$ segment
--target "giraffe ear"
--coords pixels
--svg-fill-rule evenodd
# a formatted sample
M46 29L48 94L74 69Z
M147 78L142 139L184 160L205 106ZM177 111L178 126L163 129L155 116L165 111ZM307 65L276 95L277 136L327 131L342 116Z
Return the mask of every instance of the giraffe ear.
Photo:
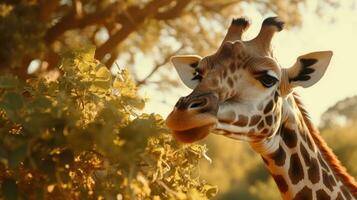
M197 69L199 61L203 58L197 55L178 55L180 56L175 56L171 57L171 61L179 75L180 78L186 86L192 89L194 89L199 83L202 77L199 75Z
M287 69L288 75L288 79L291 87L301 86L305 88L309 87L313 85L321 79L325 72L330 62L332 55L332 51L321 51L319 52L314 52L307 54L298 57L296 62L291 68Z

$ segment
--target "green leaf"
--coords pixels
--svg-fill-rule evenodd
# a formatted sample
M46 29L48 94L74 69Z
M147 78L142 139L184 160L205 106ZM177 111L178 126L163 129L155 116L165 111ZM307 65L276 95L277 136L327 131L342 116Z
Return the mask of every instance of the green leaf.
M46 174L48 178L51 183L56 181L56 177L55 172L56 174L56 168L55 163L54 161L50 159L45 159L47 160L43 160L40 165L39 168L42 172Z
M112 76L109 70L104 66L100 67L98 71L96 73L96 77L102 80L110 80Z
M13 110L11 111L17 110L21 108L22 108L23 104L23 99L22 95L19 94L14 92L7 92L4 96L1 102L1 104L0 106L7 110Z
M27 144L24 144L13 150L9 152L9 155L8 159L9 165L10 168L14 168L18 167L21 162L26 158L27 148Z
M9 76L0 76L0 89L6 89L17 88L19 85L19 80L17 78Z
M17 185L15 180L11 178L5 178L2 183L2 193L4 196L5 200L17 200L18 198L18 193L19 193Z

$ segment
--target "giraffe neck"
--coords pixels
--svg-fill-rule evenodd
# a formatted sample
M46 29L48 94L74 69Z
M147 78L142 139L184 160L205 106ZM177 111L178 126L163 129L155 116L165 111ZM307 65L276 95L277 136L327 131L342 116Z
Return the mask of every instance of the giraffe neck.
M332 200L356 199L357 186L353 179L348 175L330 150L325 144L307 118L306 113L300 102L296 96L291 95L284 100L283 113L283 117L280 129L273 137L259 143L251 143L251 145L262 157L271 175L275 181L284 200L317 200L334 199Z

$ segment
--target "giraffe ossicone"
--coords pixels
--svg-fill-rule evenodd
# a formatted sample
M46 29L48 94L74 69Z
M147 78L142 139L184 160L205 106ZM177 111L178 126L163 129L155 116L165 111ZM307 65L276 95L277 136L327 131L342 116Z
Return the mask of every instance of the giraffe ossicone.
M179 141L189 143L203 139L211 132L223 135L234 139L247 141L256 152L260 154L281 193L283 199L291 200L328 199L356 199L357 193L357 184L341 165L335 156L320 137L318 132L311 122L299 98L294 92L295 87L310 87L320 80L324 74L330 62L332 55L332 51L325 51L315 52L299 56L293 66L283 69L272 54L271 41L275 33L282 31L284 23L275 16L264 20L261 29L256 38L248 41L242 41L241 36L249 26L249 21L243 17L233 20L222 43L217 51L211 55L204 57L193 55L182 55L174 56L171 60L184 84L193 90L188 96L180 98L166 120L166 124L172 131L173 136Z

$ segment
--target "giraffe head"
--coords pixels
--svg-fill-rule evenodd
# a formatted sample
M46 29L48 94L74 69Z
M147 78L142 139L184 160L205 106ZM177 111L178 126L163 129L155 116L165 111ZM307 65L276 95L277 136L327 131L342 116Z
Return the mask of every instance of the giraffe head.
M179 99L166 121L167 126L171 129L175 138L183 142L193 142L204 138L211 129L230 137L250 141L256 141L273 136L277 132L283 116L282 110L283 98L296 87L309 87L318 81L323 75L330 61L332 55L331 51L314 52L298 57L296 63L289 68L281 68L273 56L271 48L271 41L274 34L282 30L284 23L274 16L264 20L260 31L256 38L246 42L241 40L242 33L249 27L249 21L243 18L234 19L219 49L213 54L203 58L196 55L173 56L171 60L184 84L194 90L187 96Z

